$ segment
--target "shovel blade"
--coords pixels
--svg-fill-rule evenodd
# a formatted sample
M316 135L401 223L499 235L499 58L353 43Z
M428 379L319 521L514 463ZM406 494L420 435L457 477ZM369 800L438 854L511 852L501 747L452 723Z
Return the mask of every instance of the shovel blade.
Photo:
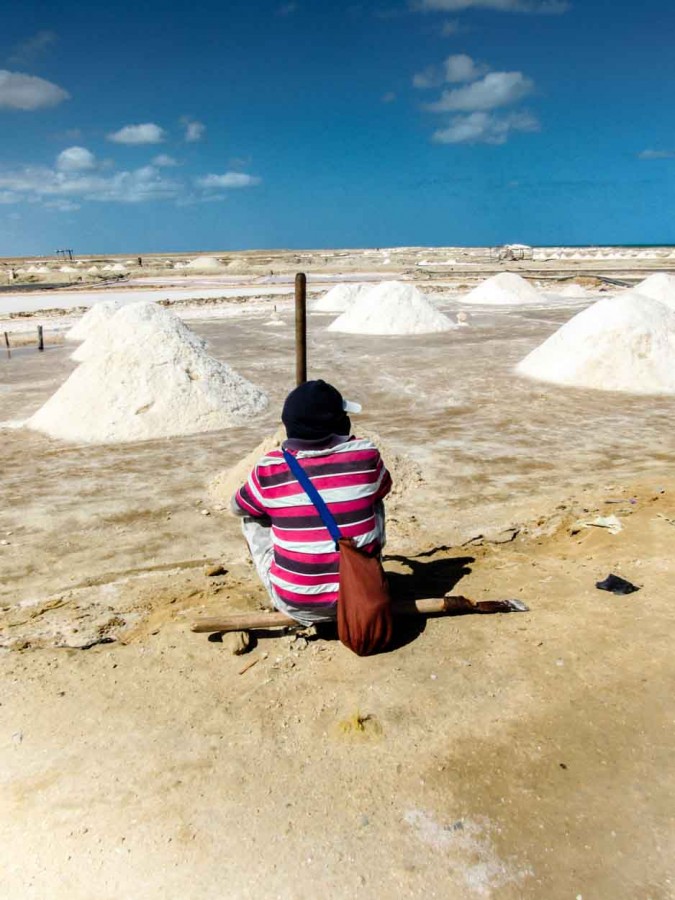
M487 613L510 612L525 612L529 611L529 607L522 601L517 599L507 599L503 600L498 600L478 601L475 605L479 612Z

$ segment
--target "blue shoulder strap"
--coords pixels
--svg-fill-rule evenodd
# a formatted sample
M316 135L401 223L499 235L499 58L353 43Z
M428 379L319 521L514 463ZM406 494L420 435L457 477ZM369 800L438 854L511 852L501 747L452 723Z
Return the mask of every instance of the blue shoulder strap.
M319 515L335 543L337 545L342 536L336 521L325 502L296 458L288 451L284 449L283 454L285 460L290 469L316 508Z

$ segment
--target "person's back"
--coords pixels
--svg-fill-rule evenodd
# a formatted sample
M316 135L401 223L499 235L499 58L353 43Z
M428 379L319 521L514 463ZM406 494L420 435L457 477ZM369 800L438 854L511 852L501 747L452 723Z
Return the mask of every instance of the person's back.
M380 553L385 541L383 499L391 489L391 479L374 444L368 440L349 437L350 424L341 395L329 385L320 381L303 384L287 398L282 417L289 436L282 449L272 451L256 464L247 482L235 495L233 506L235 512L244 518L243 529L259 574L267 588L274 606L306 624L334 619L339 586L339 552L315 507L289 468L283 456L283 449L289 451L300 463L332 513L344 537L353 538L356 545L373 553Z

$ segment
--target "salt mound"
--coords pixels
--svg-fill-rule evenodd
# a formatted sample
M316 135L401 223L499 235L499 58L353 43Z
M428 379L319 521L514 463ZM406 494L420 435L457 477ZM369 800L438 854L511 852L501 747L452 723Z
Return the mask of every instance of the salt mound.
M225 266L230 274L248 274L250 268L248 263L244 260L235 260L230 262Z
M197 349L203 349L207 343L191 331L182 321L169 311L153 302L137 302L121 307L118 301L105 301L111 304L111 311L98 317L87 329L86 341L75 350L70 358L81 363L95 355L122 350L130 343L139 348L146 342L152 343L163 334L170 340L179 334L181 340Z
M65 440L93 443L114 443L154 439L215 430L246 423L266 408L269 399L262 391L225 364L209 356L199 341L179 319L161 308L156 308L173 320L173 329L139 328L131 313L139 307L152 304L131 304L115 315L115 341L106 352L89 356L47 402L26 423L28 427ZM131 326L123 331L121 323L126 321Z
M563 297L573 299L584 299L588 297L588 293L582 286L575 283L572 283L567 285L558 291L556 295Z
M350 308L355 301L364 294L372 289L372 285L353 283L341 283L334 286L312 304L311 309L316 312L343 312Z
M412 285L392 281L382 283L360 295L350 308L328 326L328 330L347 333L391 335L396 334L418 334L447 331L456 327L452 321L436 309L426 296Z
M675 310L675 277L665 273L655 273L636 286L635 291L641 295L664 303Z
M195 258L185 265L185 268L189 269L208 270L218 270L224 268L224 267L216 257L204 256Z
M98 335L103 325L107 325L108 321L113 317L120 307L120 302L116 300L108 300L94 304L70 330L65 335L65 340L76 342L86 341L91 335Z
M518 373L549 382L578 387L620 391L637 394L675 394L675 312L659 301L633 293L600 300L574 317L517 365Z
M484 305L516 305L542 303L542 299L538 292L524 279L515 273L502 272L486 280L462 298L462 302Z

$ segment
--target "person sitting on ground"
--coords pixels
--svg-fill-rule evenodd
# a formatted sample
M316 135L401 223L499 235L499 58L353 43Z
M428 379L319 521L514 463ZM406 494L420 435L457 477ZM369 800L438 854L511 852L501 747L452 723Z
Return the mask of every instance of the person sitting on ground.
M335 620L339 586L339 552L315 507L284 460L283 451L288 451L299 461L331 512L345 537L353 538L356 545L370 553L380 553L386 541L383 500L391 489L392 479L372 441L350 436L351 424L348 413L361 411L360 405L346 401L336 388L321 379L300 384L287 396L281 417L288 436L281 449L272 450L256 464L247 481L232 498L232 512L243 519L242 527L254 564L275 608L305 625Z

